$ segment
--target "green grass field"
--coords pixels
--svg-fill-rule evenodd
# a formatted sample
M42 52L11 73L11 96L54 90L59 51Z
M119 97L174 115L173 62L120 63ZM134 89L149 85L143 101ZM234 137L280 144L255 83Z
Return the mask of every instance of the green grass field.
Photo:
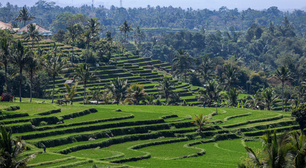
M39 168L46 167L91 167L95 165L99 167L159 167L172 168L202 166L224 168L234 168L246 154L243 143L253 148L261 148L260 140L244 142L241 135L248 135L244 138L251 139L261 136L268 125L279 131L297 129L297 123L294 122L289 113L277 111L265 111L237 108L218 108L218 115L212 115L217 109L211 108L183 106L105 105L82 105L78 104L61 106L49 103L49 100L42 103L43 99L34 99L33 103L27 103L28 99L23 99L23 103L0 103L0 109L5 109L11 106L19 106L20 110L10 111L3 110L2 121L8 127L12 128L14 137L22 136L29 147L25 154L39 152L38 156L29 163L29 167ZM196 113L210 116L211 128L206 130L201 134L196 132L197 127L190 122ZM62 109L54 113L40 115L47 111ZM43 153L42 144L47 145L47 153ZM55 124L60 121L64 122L61 124ZM39 125L44 121L46 125ZM121 112L115 111L121 108ZM240 134L234 134L239 130Z

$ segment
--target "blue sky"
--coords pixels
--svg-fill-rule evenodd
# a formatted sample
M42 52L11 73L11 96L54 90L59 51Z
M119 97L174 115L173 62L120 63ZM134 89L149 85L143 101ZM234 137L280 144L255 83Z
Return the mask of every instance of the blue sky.
M148 5L155 6L159 5L162 6L166 6L181 7L185 9L191 7L194 9L201 9L205 8L212 9L218 9L222 6L226 6L231 9L236 8L240 10L249 8L258 9L266 9L272 6L276 6L280 9L302 9L302 8L306 9L306 0L123 0L123 7L145 7ZM73 1L74 6L79 6L83 4L91 4L91 0L53 0L56 3L61 6L72 5L72 1ZM0 0L3 5L7 3L8 1L13 4L24 5L25 3L29 6L32 6L38 0ZM108 7L112 5L119 6L121 0L95 0L95 6L102 5ZM45 1L51 1L47 0Z

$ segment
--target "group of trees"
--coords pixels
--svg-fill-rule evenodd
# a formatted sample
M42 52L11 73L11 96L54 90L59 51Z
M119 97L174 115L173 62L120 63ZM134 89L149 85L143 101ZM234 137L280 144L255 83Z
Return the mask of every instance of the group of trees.
M33 78L39 70L43 70L52 77L54 82L56 75L62 72L63 68L67 65L67 60L59 55L58 56L56 51L57 45L56 47L55 43L52 49L44 55L42 55L38 48L35 50L24 47L24 46L20 40L16 41L10 41L6 38L1 39L1 40L0 56L0 60L3 65L4 63L5 70L4 74L5 78L4 89L3 87L4 92L9 92L12 88L9 87L8 79L7 76L8 72L7 71L7 67L11 64L16 66L19 70L14 73L13 76L19 76L19 97L21 103L21 97L24 96L22 88L23 84L24 77L23 73L25 69L30 80L30 97L32 102L33 80Z
M92 95L92 100L96 101L96 103L103 102L107 104L110 102L117 104L132 104L136 105L143 104L154 105L152 104L158 105L162 105L162 104L166 105L175 104L175 105L179 103L179 95L173 91L175 89L174 84L170 77L166 77L157 85L154 87L158 90L158 94L152 94L150 95L146 93L143 85L135 83L128 84L128 80L123 80L118 77L112 80L109 85L105 85L105 89L100 91L100 88L96 88L93 92L88 92ZM74 74L73 72L72 78L77 80L83 82L85 86L87 81L91 79L99 80L95 74L95 72L90 72L85 70L86 64L80 64L80 66L76 68ZM66 83L66 92L65 94L72 104L73 97L77 95L76 90L77 82L74 86L70 86ZM84 103L88 103L87 97L85 96L86 92L86 86L84 89ZM161 100L162 96L166 99L166 103L162 103Z
M277 136L275 131L273 132L269 129L267 129L265 134L262 136L263 148L256 151L246 145L245 148L249 157L242 159L242 163L238 164L238 168L257 167L269 167L274 168L287 167L304 168L306 165L306 161L305 157L306 149L305 142L306 144L306 137L303 131L285 132Z
M126 20L133 25L137 25L148 28L154 27L159 28L163 28L167 27L172 28L196 29L200 30L204 27L208 30L226 30L230 25L234 26L236 30L244 30L252 25L254 22L262 26L268 26L271 21L277 24L281 24L281 18L285 16L292 20L299 34L305 35L305 19L306 13L302 10L296 10L291 12L285 11L281 11L275 6L269 8L265 10L255 10L250 8L240 11L237 9L229 9L226 7L220 7L219 10L211 10L207 9L195 10L191 8L184 9L170 6L168 7L159 7L161 6L152 7L148 5L146 8L123 8L112 6L109 9L102 6L98 6L84 5L80 7L75 7L71 6L61 7L54 2L48 2L43 0L39 0L32 7L27 7L33 15L37 16L37 23L45 27L50 28L56 32L61 26L61 25L70 20L63 17L62 13L73 14L77 13L84 15L98 17L100 22L109 28L106 29L115 29ZM11 22L22 7L9 3L0 5L0 20L7 22ZM58 22L55 25L54 22Z
M285 82L289 82L292 78L291 73L287 67L283 66L276 70L275 74L271 78L281 81L281 90L279 94L276 93L275 88L271 87L264 87L257 90L254 95L244 97L239 101L238 95L244 92L244 90L236 84L240 81L238 77L240 74L236 70L234 66L230 64L228 64L223 67L223 73L219 76L215 75L215 79L219 80L212 80L208 81L205 89L201 89L199 92L200 95L199 100L205 103L209 106L215 105L216 107L221 105L226 106L247 108L258 109L264 109L271 110L274 103L278 98L282 98L282 111L284 111L284 101L286 106L289 100L292 107L297 107L299 103L304 103L305 95L300 93L300 87L305 89L305 85L302 81L301 86L297 86L294 94L287 95L284 91L284 86Z

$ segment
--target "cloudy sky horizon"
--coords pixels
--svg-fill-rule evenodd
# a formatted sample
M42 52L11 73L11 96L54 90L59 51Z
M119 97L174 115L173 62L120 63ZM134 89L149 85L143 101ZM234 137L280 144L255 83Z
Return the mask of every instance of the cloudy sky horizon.
M238 8L239 10L243 10L249 8L260 10L266 9L272 6L277 6L281 10L286 10L301 9L306 10L306 1L304 0L258 0L254 1L248 0L192 0L150 0L152 1L146 0L123 0L123 7L127 8L130 7L146 7L147 5L154 6L154 7L158 5L162 7L163 6L167 6L180 7L184 9L191 7L194 9L218 9L223 6L225 6L230 9ZM80 6L86 4L91 5L92 1L90 0L67 0L65 1L53 0L58 6ZM22 6L24 5L31 6L35 4L38 0L26 0L28 1L20 0L0 0L3 6L8 2L14 5ZM116 6L120 6L120 0L93 0L95 1L94 5L96 6L103 5L108 8L112 5ZM51 0L45 0L50 2Z

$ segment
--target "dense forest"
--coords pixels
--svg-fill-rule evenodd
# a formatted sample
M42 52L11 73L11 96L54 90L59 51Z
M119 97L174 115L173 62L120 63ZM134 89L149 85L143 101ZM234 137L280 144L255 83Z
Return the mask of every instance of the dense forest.
M143 28L175 28L199 30L204 28L207 30L219 30L223 31L227 30L229 31L232 26L236 31L246 30L254 23L260 26L269 26L271 22L277 26L281 25L284 17L287 17L295 28L297 34L305 37L306 23L306 12L302 10L297 10L290 12L281 11L276 7L271 7L266 10L255 10L250 8L246 10L238 11L238 9L229 9L226 7L222 7L218 10L208 10L210 9L194 10L191 8L184 9L180 8L175 8L171 6L167 7L153 7L147 6L147 8L120 8L113 6L108 9L101 6L98 7L85 5L78 7L69 6L63 7L58 6L55 2L47 2L43 0L39 0L35 5L27 8L33 16L37 16L35 22L46 28L53 30L55 32L59 29L65 29L70 23L75 21L69 16L76 15L79 21L86 21L85 17L97 17L106 30L116 29L126 20L135 27L139 26ZM0 20L6 22L14 22L15 16L18 15L18 11L22 8L16 4L6 3L8 4L0 4ZM20 24L17 26L20 27L24 25Z

